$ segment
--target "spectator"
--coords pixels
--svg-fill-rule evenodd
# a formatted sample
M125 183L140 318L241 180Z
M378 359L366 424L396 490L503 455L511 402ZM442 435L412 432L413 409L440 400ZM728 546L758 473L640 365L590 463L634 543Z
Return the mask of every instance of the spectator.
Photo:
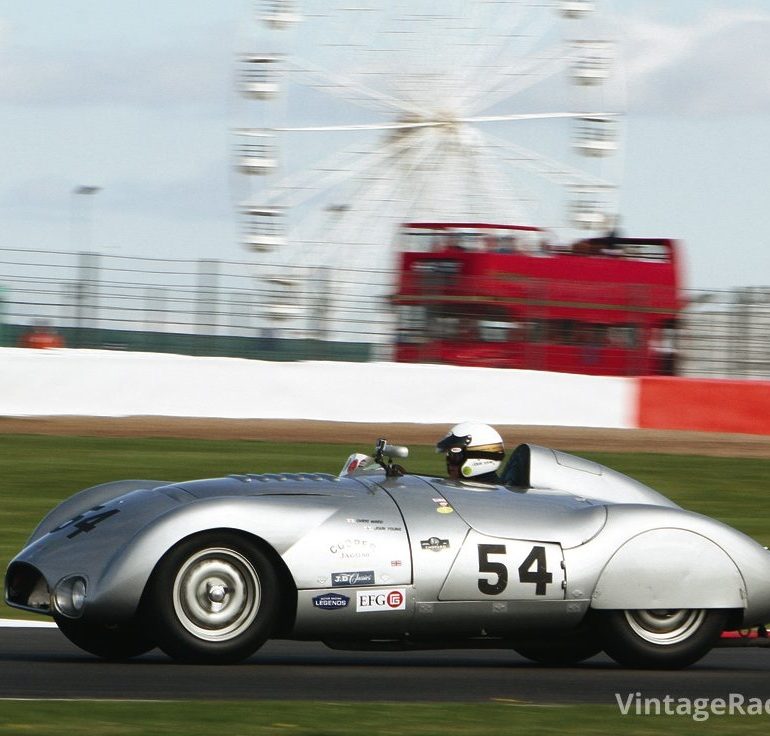
M64 347L64 342L60 335L51 327L46 322L37 322L29 329L23 333L19 341L19 347L39 349L56 348Z

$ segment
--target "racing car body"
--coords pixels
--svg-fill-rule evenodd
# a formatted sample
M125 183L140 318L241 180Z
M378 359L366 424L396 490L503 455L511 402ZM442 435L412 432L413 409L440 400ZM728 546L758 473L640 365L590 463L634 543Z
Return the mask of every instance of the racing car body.
M317 473L255 474L177 483L145 480L120 481L85 489L48 513L6 571L5 594L8 605L53 616L63 633L85 650L107 658L126 658L157 647L181 661L224 662L243 660L270 638L318 640L344 648L507 647L539 662L574 663L604 650L623 665L672 668L690 665L717 644L724 630L761 625L770 620L770 552L756 542L724 524L683 509L649 487L601 465L565 453L533 445L521 445L512 453L498 486L409 474L390 460L407 452L380 440L374 457L352 454L339 475Z

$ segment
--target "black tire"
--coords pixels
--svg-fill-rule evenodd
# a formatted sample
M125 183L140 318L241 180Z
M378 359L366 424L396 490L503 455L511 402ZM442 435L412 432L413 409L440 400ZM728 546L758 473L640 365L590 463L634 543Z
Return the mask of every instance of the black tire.
M550 666L568 666L577 664L600 653L602 649L596 638L589 634L566 637L555 636L545 641L539 641L516 644L514 651L526 658L537 663Z
M661 609L657 610L619 610L598 612L598 629L604 651L621 665L634 668L663 669L678 669L686 667L699 660L713 648L728 622L729 611L718 609Z
M56 614L55 620L60 630L73 644L86 651L99 657L109 660L123 660L143 654L155 648L156 644L146 636L137 623L132 622L127 624L108 626L100 624L92 624L76 619L70 619Z
M179 661L215 664L236 663L253 654L270 636L281 607L279 580L272 561L256 544L232 532L212 532L197 535L181 542L164 556L153 573L142 601L142 616L155 635L159 646L166 654Z

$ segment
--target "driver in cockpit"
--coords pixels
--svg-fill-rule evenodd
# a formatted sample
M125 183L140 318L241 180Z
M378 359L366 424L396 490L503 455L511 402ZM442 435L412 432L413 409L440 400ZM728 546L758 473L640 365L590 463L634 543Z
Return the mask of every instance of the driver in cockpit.
M475 482L494 484L502 483L497 473L505 454L503 440L499 433L491 426L477 422L461 422L450 429L446 436L437 443L436 452L445 453L448 478L455 480L471 480Z

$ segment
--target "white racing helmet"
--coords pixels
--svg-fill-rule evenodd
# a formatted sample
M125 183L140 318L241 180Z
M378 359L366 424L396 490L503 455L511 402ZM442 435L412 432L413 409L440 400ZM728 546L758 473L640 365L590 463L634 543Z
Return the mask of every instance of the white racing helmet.
M503 441L499 433L491 426L477 422L461 422L450 429L446 436L437 443L435 452L442 452L446 454L448 463L460 465L460 475L464 478L470 478L497 471L500 466L505 454Z

